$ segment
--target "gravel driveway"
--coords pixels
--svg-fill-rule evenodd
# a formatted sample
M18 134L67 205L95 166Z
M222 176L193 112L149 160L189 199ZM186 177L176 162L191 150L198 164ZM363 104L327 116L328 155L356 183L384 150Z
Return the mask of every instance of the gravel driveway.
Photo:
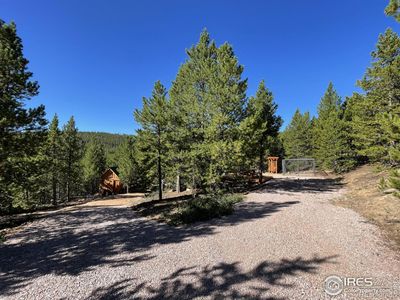
M332 205L329 200L342 195L343 189L332 181L321 179L295 179L281 178L270 181L263 189L248 194L245 201L239 204L233 215L188 227L175 228L139 217L131 210L125 207L85 207L60 213L28 224L0 245L0 299L190 299L194 298L219 299L329 299L324 290L324 281L327 276L360 277L359 284L365 285L364 277L372 278L374 289L357 288L345 286L344 291L334 299L395 299L400 297L399 285L400 263L394 252L388 248L378 229L350 210Z

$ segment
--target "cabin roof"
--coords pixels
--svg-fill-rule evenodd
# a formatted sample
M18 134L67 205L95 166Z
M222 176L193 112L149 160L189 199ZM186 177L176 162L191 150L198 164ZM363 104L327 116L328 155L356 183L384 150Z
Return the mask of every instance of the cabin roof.
M107 169L103 172L103 175L107 173L109 171L113 172L114 173L118 176L119 176L119 172L118 172L116 167L111 167Z

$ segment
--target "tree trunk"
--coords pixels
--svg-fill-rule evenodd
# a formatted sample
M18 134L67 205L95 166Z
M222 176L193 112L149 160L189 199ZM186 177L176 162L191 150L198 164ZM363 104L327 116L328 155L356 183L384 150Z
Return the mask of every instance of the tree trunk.
M176 192L178 193L182 192L180 190L180 177L179 172L176 178Z
M263 180L263 169L264 161L263 163L264 158L263 151L260 151L260 155L259 160L260 158L259 165L259 184L261 184Z
M66 187L67 189L67 202L71 201L70 200L70 186L71 174L72 164L71 166L72 156L71 151L69 151L68 160L67 177Z
M52 185L53 201L53 205L56 206L57 204L57 188L56 179L54 175L52 177Z
M158 169L158 176L159 194L159 200L162 200L162 176L161 157L161 145L162 147L161 140L161 131L160 126L158 126L157 131L157 135L158 157L158 161L157 165Z
M192 198L195 198L196 197L195 188L196 190L196 185L194 171L192 168L192 188L191 186L192 190Z
M159 200L162 200L162 182L161 165L161 157L159 152L158 159L158 177L159 193Z
M67 202L71 201L70 200L70 185L69 178L66 185L67 193Z

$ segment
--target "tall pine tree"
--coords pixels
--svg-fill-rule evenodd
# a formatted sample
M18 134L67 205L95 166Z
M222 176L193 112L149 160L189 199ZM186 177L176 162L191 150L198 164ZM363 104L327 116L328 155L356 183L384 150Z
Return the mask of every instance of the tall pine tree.
M283 141L283 145L285 150L285 158L307 158L312 156L313 147L312 146L312 123L308 112L301 114L298 108L290 121L290 123L282 133L281 137Z
M242 80L243 67L238 62L231 46L227 42L218 48L211 39L207 31L203 31L198 44L187 50L188 58L181 67L171 89L171 108L173 124L171 125L174 136L171 140L173 141L171 157L176 157L181 169L186 169L190 175L192 187L201 186L214 190L219 188L224 175L239 168L239 157L241 146L239 126L244 116L244 108L246 97L247 79Z
M23 54L23 47L21 39L17 36L16 25L13 23L7 24L0 19L0 210L6 211L10 209L16 196L15 192L18 191L19 195L24 193L28 187L29 176L33 175L33 171L38 169L34 158L38 153L40 143L43 141L45 128L46 124L44 106L39 106L35 108L25 108L25 102L38 94L39 86L37 82L32 80L32 74L28 69L28 61Z
M49 178L51 194L52 201L53 205L57 205L57 202L59 197L60 181L62 161L61 142L61 132L59 128L59 122L57 114L55 114L50 124L45 145L44 146L44 154L46 157L46 162L47 166L46 171Z
M104 148L102 144L96 139L92 139L85 147L85 152L82 161L83 173L83 177L85 185L86 192L93 194L99 191L100 180L102 174L106 168L106 158Z
M262 173L265 168L266 154L278 154L276 153L271 153L277 143L277 141L279 130L282 124L282 118L276 115L277 108L277 104L274 103L272 94L266 87L264 81L261 81L260 83L255 97L251 97L246 108L246 118L241 122L242 139L244 143L244 152L246 155L245 159L252 164L257 161L260 175L260 180L262 180Z
M83 152L82 149L83 144L81 140L78 135L78 130L75 124L75 120L72 116L66 125L64 125L62 132L62 164L61 168L62 172L62 176L61 178L65 195L66 200L69 201L73 198L71 197L78 195L81 191L82 187L81 182L81 161Z
M143 145L147 145L147 149L151 152L146 154L150 156L150 165L157 168L159 199L162 200L162 184L163 174L162 161L166 151L166 139L168 119L167 115L168 109L167 91L160 81L157 81L154 86L151 98L143 98L143 106L141 110L135 110L134 115L135 119L142 127L143 133L140 135L146 137L146 139L140 139L140 141Z
M320 168L323 169L335 170L337 172L348 170L354 163L352 155L351 147L347 132L347 124L343 117L344 117L341 99L335 90L331 82L328 87L318 106L318 117L315 119L313 128L314 150L314 155Z
M355 93L352 97L348 99L348 109L352 120L351 124L353 136L354 144L359 155L366 157L371 161L382 161L394 165L398 163L394 157L392 157L393 149L399 149L399 141L393 138L390 132L391 128L387 126L386 118L394 119L400 114L400 38L393 30L389 29L384 33L380 35L378 41L377 48L372 54L373 61L372 66L368 68L364 78L357 83L366 93L362 94Z

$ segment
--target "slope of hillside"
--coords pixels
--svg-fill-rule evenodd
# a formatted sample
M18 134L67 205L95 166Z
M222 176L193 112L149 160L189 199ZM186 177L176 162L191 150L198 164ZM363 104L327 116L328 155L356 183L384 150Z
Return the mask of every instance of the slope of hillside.
M89 140L94 138L98 140L105 146L106 150L109 149L114 149L124 142L129 135L125 134L117 134L101 132L79 132L79 136L84 140L82 141L88 142Z
M338 205L350 208L356 211L373 223L380 227L383 231L388 240L391 245L400 250L400 199L390 194L386 194L379 190L378 184L381 178L387 176L387 170L379 171L376 166L366 165L348 173L344 176L344 180L347 191L346 195L342 198L334 202Z
M107 161L107 166L111 166L115 164L115 153L117 149L130 135L124 134L116 134L101 132L79 132L79 135L85 143L89 142L92 139L96 139L103 144L106 155Z

